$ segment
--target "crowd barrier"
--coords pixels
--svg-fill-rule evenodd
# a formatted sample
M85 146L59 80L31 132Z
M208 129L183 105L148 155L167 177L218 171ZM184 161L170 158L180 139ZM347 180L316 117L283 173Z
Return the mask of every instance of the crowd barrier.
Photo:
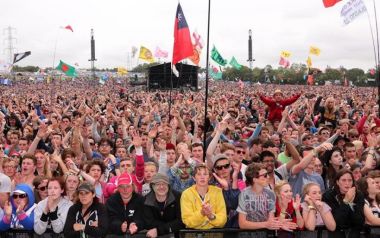
M269 230L265 229L254 230L250 230L227 228L221 229L198 230L190 229L184 229L179 232L179 237L175 237L174 234L169 234L164 236L160 236L157 238L273 238L278 237L278 231ZM328 238L328 233L327 229L323 226L317 226L313 232L309 231L294 231L294 237L297 238L309 237L318 238ZM0 238L36 238L41 237L32 231L19 230L15 229L11 229L5 232L0 232ZM372 227L366 226L361 233L360 238L369 238L380 237L380 233L377 235L371 235L371 229L375 229L379 230L379 227ZM146 238L146 232L145 230L133 235L127 234L123 236L106 236L112 238L116 237L121 238ZM56 234L51 231L47 231L43 237L59 238L63 238L65 236L62 234Z

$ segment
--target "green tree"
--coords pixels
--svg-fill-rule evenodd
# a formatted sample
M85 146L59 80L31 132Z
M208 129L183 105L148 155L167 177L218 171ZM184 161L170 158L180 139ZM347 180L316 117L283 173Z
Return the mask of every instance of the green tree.
M347 80L351 81L352 82L356 85L358 85L364 83L367 78L364 71L361 69L357 68L353 68L348 70L347 69L346 76Z

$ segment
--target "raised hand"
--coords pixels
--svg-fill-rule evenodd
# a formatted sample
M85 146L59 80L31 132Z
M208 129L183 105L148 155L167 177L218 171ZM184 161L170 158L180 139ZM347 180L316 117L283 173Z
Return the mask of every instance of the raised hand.
M213 173L214 178L216 179L223 189L228 190L229 186L229 185L226 179L220 177L215 173Z

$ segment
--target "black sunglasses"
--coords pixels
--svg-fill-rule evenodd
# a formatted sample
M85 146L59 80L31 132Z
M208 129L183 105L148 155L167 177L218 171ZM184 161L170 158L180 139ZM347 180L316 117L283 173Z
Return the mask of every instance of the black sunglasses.
M12 197L14 199L21 198L22 199L27 197L27 194L13 194Z
M47 188L47 186L43 186L45 187L37 187L36 189L40 191L45 191Z
M215 169L218 170L222 170L224 167L224 169L228 169L230 166L229 162L228 164L217 166L215 166Z

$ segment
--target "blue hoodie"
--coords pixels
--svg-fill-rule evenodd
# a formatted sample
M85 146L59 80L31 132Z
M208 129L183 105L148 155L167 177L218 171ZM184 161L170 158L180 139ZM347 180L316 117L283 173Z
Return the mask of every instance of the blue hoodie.
M24 211L26 212L17 215L16 212L17 208L14 203L12 195L11 197L12 211L12 215L10 220L8 220L4 214L3 218L0 222L0 231L5 231L11 228L30 230L33 230L34 222L34 215L35 201L33 192L30 186L26 184L19 184L16 186L14 191L19 190L23 191L27 194L28 198L28 203Z

